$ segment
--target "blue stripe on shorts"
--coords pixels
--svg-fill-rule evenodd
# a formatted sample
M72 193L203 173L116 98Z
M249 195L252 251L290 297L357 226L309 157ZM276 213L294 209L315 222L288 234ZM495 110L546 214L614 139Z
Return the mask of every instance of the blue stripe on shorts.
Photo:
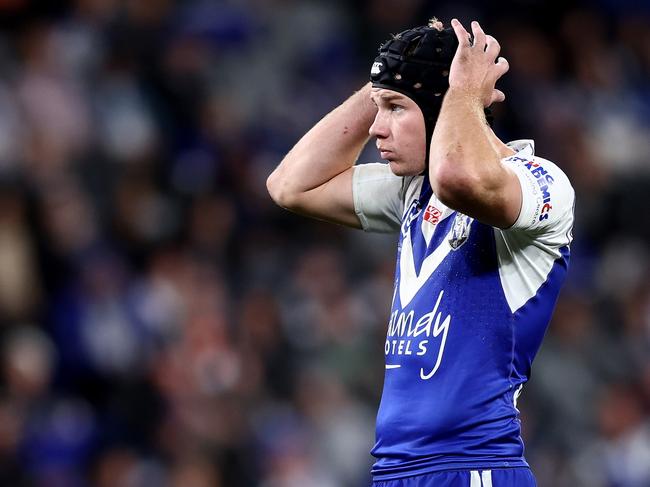
M537 486L534 476L529 468L507 468L505 469L481 470L459 470L438 472L393 480L374 481L371 487L533 487Z

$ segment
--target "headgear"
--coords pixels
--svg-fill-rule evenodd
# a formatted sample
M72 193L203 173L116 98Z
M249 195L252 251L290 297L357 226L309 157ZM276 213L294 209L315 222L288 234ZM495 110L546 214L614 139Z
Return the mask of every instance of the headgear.
M454 30L450 28L439 30L433 26L437 19L433 19L429 25L416 27L397 34L380 46L379 53L372 66L370 76L373 87L388 89L402 93L412 99L420 108L424 117L426 134L426 161L428 165L430 143L434 128L441 106L443 98L449 86L448 80L450 67L458 46L458 41Z

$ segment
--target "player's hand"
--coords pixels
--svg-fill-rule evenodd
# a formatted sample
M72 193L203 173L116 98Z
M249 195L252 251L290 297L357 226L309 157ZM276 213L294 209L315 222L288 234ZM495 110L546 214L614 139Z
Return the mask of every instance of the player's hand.
M496 81L510 69L508 63L504 57L498 57L500 50L500 45L494 37L485 34L478 22L473 21L471 25L473 36L473 43L469 33L457 19L453 19L451 23L459 42L458 48L450 68L449 80L450 88L466 92L472 96L478 97L485 108L496 102L501 102L505 100L505 96L503 92L495 88Z

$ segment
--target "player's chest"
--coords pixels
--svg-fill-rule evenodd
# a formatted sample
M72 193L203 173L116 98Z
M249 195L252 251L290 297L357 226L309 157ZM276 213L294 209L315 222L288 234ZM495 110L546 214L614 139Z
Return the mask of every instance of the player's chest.
M419 268L427 257L440 248L443 252L458 251L468 239L472 230L476 226L474 219L444 205L433 196L426 194L418 198L411 199L403 216L398 245L399 254L411 255L415 267Z
M426 188L410 198L403 216L399 238L396 277L396 299L393 304L402 310L417 304L419 294L429 296L448 288L450 283L457 282L474 273L476 266L472 263L479 253L492 246L493 235L490 227L484 225L470 217L445 206Z

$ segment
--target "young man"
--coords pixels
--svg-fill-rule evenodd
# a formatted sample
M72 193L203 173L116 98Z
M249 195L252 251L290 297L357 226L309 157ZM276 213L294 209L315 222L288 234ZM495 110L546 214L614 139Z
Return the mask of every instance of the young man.
M371 71L371 83L325 117L298 142L268 179L268 191L278 204L299 213L369 231L399 233L395 288L385 347L386 361L384 388L377 419L377 438L372 453L377 459L372 471L375 487L464 486L527 487L536 485L524 457L516 402L538 350L567 270L573 220L574 191L564 173L553 163L534 155L533 141L500 142L487 123L484 108L505 98L494 84L509 69L495 38L486 35L477 21L472 23L472 37L455 18L449 30L437 21L401 33L383 45ZM374 136L385 164L354 165L369 133Z

